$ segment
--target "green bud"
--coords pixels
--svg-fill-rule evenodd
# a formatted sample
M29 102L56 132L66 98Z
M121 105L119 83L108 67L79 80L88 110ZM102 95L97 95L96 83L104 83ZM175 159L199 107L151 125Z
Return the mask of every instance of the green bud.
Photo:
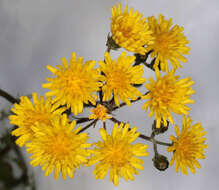
M108 48L109 49L116 50L120 48L121 47L117 44L116 43L113 39L112 35L111 37L110 34L108 34L107 39L107 41L106 45Z
M168 120L167 122L167 126L164 126L163 121L161 121L161 123L160 128L156 128L156 120L154 120L154 122L152 126L152 130L155 134L156 135L164 133L168 130L169 122Z
M169 162L167 158L164 156L159 154L155 156L152 160L155 167L156 168L161 171L162 171L166 170L169 166Z

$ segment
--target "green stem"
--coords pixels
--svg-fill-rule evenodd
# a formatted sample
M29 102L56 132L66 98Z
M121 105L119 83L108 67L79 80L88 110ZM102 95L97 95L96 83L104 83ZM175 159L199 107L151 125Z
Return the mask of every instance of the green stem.
M103 102L103 96L102 87L100 91L99 90L99 94L100 104L104 103Z
M163 141L158 141L155 139L154 138L153 134L151 137L141 134L140 133L139 138L145 139L144 140L152 142L152 143L158 145L156 144L167 146L172 146L172 144L171 143L161 142ZM122 123L122 122L113 117L109 119L115 123L119 123L118 124ZM153 147L156 149L155 152L156 150L155 155L157 151L157 147ZM123 123L125 123L124 121Z
M16 103L20 102L19 101L11 95L5 91L1 89L0 90L0 96L1 96L13 104Z
M127 105L126 103L121 103L120 106L116 106L110 111L113 111ZM129 101L132 103L136 102L142 99L140 98L142 97L138 97L137 99ZM147 92L143 95L146 95L150 92Z
M90 121L90 119L85 117L84 118L80 118L76 121L77 123L77 124L86 122Z
M96 120L98 119L94 120L86 126L79 131L78 134L81 133L89 128L93 125L95 125L98 120Z
M168 143L160 141L157 141L156 139L156 144L162 145L165 146L172 146L173 144L172 143Z
M144 65L154 71L155 71L152 64L149 64L145 62L143 62Z
M103 125L103 127L106 131L106 122L104 120Z
M155 135L154 131L153 133L152 131L151 137L151 141L153 144L153 146L155 157L159 155L158 153L156 140L154 139Z

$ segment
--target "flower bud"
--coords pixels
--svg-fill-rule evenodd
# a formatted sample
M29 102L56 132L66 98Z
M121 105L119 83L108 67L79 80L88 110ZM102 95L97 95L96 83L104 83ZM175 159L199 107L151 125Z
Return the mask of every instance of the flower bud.
M151 51L147 52L148 53L141 55L143 54L136 53L135 56L137 61L135 61L139 63L138 64L146 62L146 61L148 57L152 51Z
M120 46L116 44L117 43L113 40L112 36L109 35L111 34L108 34L107 39L106 45L108 48L109 49L116 50L120 48Z
M155 168L156 168L161 171L163 171L167 169L169 165L169 161L168 160L165 156L161 155L159 155L159 154L155 156L152 160L154 164Z
M154 120L154 122L152 126L152 130L156 135L164 133L168 130L169 122L168 120L167 122L167 126L164 126L163 121L161 121L161 123L160 128L156 128L156 120Z

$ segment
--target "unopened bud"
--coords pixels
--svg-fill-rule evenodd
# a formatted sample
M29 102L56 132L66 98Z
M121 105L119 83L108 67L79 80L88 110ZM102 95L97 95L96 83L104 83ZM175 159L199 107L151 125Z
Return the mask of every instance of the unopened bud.
M156 135L164 133L168 130L169 122L168 120L167 122L167 126L164 126L163 121L161 121L161 123L160 128L156 128L156 120L155 120L152 126L152 130Z
M121 47L117 44L116 43L113 39L111 35L109 34L108 34L106 46L109 48L107 49L117 50L117 49Z
M138 64L146 62L147 59L149 55L152 51L150 51L145 54L144 55L136 53L135 56L137 61L136 61Z
M157 155L152 159L155 167L159 170L162 171L166 170L169 166L169 162L167 158L165 156L161 155L157 154L159 155Z

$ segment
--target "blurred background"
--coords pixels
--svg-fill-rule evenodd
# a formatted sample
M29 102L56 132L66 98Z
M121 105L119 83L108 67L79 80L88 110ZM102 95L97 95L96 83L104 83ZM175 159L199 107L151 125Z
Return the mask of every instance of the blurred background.
M148 141L150 157L145 158L145 170L135 177L135 181L125 182L122 178L118 187L114 187L109 181L108 176L103 180L95 180L92 174L93 167L83 168L75 173L75 179L54 180L53 176L45 177L40 167L33 168L29 166L29 160L23 148L21 152L30 171L28 175L34 175L36 190L50 190L71 189L90 190L103 189L108 190L112 189L125 190L129 189L166 190L182 190L186 189L193 190L217 189L219 185L219 155L218 151L219 143L219 128L218 124L219 104L219 79L218 75L219 67L218 59L219 39L219 0L125 0L121 0L123 7L127 4L142 13L145 17L161 13L167 18L173 17L173 23L184 27L185 34L190 41L191 49L187 64L183 64L183 68L178 70L178 74L184 77L192 77L195 82L194 88L197 93L191 97L197 102L191 106L190 115L195 122L202 122L203 126L207 132L207 141L209 148L206 152L206 159L200 161L203 169L197 170L196 175L190 174L186 176L175 172L174 166L163 172L156 170L151 161L153 157L152 146ZM73 51L79 56L83 56L85 60L102 60L105 52L107 35L110 31L110 8L120 1L112 0L8 0L0 0L0 88L17 97L21 95L28 95L35 91L43 95L47 91L41 88L41 84L45 82L45 78L50 74L46 68L46 64L55 65L60 64L60 57L70 58ZM129 121L132 126L136 125L142 133L149 134L153 120L148 118L147 114L141 109L142 102L139 102L128 108L125 107L116 112L116 117L122 121ZM22 174L19 167L20 163L13 162L12 166L6 161L2 159L3 155L0 151L0 180L10 181L14 175L18 177ZM11 104L0 97L0 104L1 116L7 115ZM5 131L9 126L7 117L0 122L0 136L5 135ZM166 134L157 137L158 140L169 141L169 134L175 134L172 126ZM89 129L89 133L91 137L91 142L99 138L97 130ZM166 147L159 146L159 151L169 157L173 155L166 153ZM153 72L145 68L145 77L154 76ZM21 185L14 185L15 189L26 189ZM175 117L176 123L181 124L181 117ZM19 156L14 152L9 153L11 158ZM112 56L117 56L119 52L112 52ZM0 190L6 190L0 182ZM88 114L90 110L86 110L83 115ZM109 122L107 126L113 125ZM2 141L0 145L4 146Z

